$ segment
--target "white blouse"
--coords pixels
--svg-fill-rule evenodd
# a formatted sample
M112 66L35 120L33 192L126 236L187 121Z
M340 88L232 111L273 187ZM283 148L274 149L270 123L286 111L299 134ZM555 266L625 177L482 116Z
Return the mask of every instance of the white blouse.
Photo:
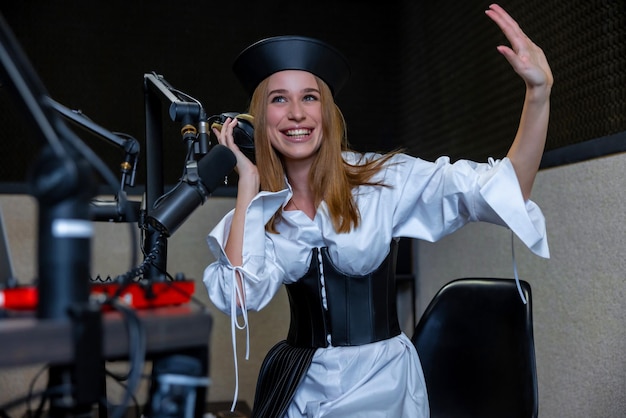
M313 220L301 211L283 211L283 218L277 225L278 234L266 233L264 226L279 207L285 207L292 195L289 183L282 192L260 192L248 206L244 231L243 262L241 266L233 267L224 253L233 213L227 214L208 236L207 242L217 260L205 269L203 280L210 298L217 308L230 315L234 330L238 314L242 314L247 328L246 310L260 310L269 303L282 284L294 282L304 275L308 268L313 247L328 247L330 257L337 268L347 274L360 275L374 271L387 256L391 240L400 237L414 238L433 242L471 222L482 221L505 226L511 229L530 250L541 257L549 258L544 216L537 205L530 200L524 201L512 164L508 158L481 163L464 160L451 163L447 156L431 162L399 153L371 180L388 186L361 186L352 191L361 216L360 226L348 233L339 234L334 231L325 202L321 203ZM356 347L332 347L318 349L308 372L297 391L287 415L312 417L357 416L377 417L396 416L428 417L426 388L418 356L408 337L402 334L392 339ZM234 287L237 270L243 276L245 292L245 310L236 308ZM361 154L344 152L344 158L351 163L357 163ZM365 158L373 158L376 154L365 154Z

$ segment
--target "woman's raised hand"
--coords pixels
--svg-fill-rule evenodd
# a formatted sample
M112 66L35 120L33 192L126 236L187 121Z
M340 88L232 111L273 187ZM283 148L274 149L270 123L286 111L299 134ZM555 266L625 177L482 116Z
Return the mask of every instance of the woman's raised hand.
M553 83L553 76L549 65L542 49L538 46L523 32L518 24L503 8L496 4L492 4L485 12L500 28L510 42L511 46L501 45L497 47L498 51L507 59L517 74L519 74L525 82L528 88L542 87L546 87L549 91Z

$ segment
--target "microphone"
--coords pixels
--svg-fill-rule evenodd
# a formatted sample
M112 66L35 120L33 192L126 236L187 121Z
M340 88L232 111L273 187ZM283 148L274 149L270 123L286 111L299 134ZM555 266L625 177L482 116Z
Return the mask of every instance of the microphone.
M196 208L204 203L206 199L220 184L236 165L236 158L230 149L223 145L217 143L207 155L203 156L197 163L197 176L186 176L172 191L156 204L152 212L148 217L148 223L167 237L171 236Z

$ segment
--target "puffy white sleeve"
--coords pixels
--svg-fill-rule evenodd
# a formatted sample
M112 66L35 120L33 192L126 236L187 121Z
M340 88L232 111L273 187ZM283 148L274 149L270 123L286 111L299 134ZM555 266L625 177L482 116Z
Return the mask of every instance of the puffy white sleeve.
M418 238L434 242L458 229L469 222L487 222L507 227L535 254L545 258L549 258L549 251L544 217L538 205L530 200L524 201L513 166L508 158L500 160L489 159L488 163L478 163L467 160L461 160L451 163L448 157L440 157L434 162L428 162L410 157L401 157L398 164L390 165L385 176L392 176L394 184L399 185L391 191L397 204L394 213L394 236L402 236Z
M506 158L500 162L499 167L494 173L501 172L499 176L486 176L480 188L480 194L484 201L498 216L504 225L511 229L526 246L535 254L545 258L549 258L549 250L544 216L538 205L531 200L524 200L514 169L509 159Z
M259 310L266 306L279 289L285 274L277 263L272 241L266 236L265 225L270 218L283 203L288 195L288 189L277 193L262 192L251 202L247 210L245 219L243 253L243 261L241 266L233 266L224 250L228 237L234 211L229 212L215 227L208 235L207 240L209 248L217 260L205 268L203 276L203 281L207 289L209 297L216 307L225 313L230 314L235 301L236 273L239 272L242 277L247 310Z

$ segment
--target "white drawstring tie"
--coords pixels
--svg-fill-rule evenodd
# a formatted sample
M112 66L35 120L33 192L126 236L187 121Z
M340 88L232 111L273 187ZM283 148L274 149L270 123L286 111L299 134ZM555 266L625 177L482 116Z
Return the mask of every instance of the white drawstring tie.
M511 232L511 242L512 256L512 260L514 276L519 295L520 295L521 299L524 304L527 304L527 301L525 297L521 288L521 286L518 274L517 265L515 255L514 236L515 236L513 232Z
M247 310L245 296L245 286L243 270L241 267L234 267L232 277L232 286L233 290L231 293L231 310L230 314L231 318L231 333L235 373L235 385L234 398L231 407L231 412L234 412L238 396L239 387L238 366L236 336L236 329L246 329L246 350L245 359L249 360L249 353L250 343ZM243 324L239 324L237 316L237 301L241 309ZM238 271L241 278L241 289L238 284L237 275Z

